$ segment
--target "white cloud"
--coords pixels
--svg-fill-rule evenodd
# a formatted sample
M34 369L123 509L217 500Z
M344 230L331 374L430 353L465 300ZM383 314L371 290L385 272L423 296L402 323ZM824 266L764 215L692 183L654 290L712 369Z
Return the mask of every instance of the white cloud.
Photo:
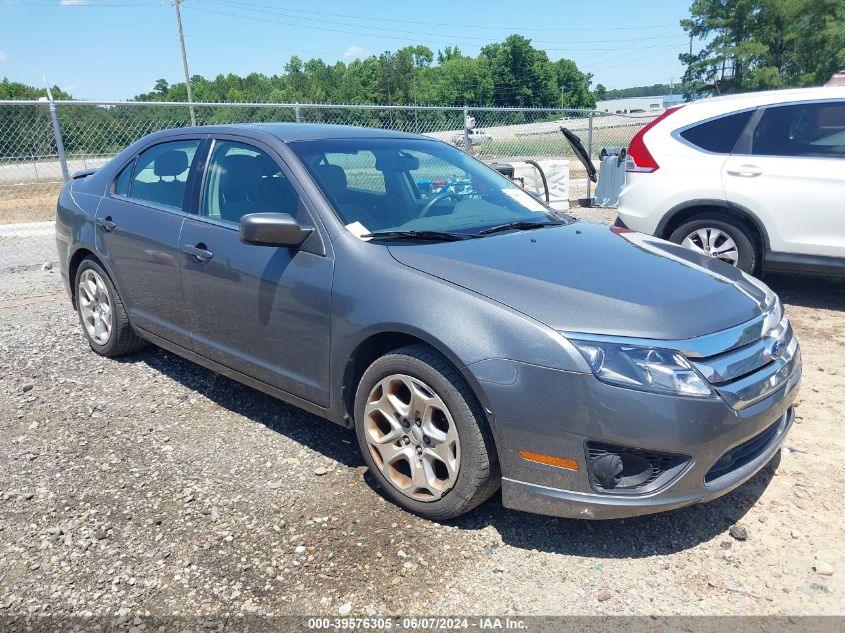
M4 51L0 50L0 62L4 61L6 59L6 55Z
M60 0L60 6L68 6L85 5L90 4L90 0Z
M365 49L359 46L352 45L345 50L343 54L344 58L350 59L354 58L358 58L362 57L366 53Z

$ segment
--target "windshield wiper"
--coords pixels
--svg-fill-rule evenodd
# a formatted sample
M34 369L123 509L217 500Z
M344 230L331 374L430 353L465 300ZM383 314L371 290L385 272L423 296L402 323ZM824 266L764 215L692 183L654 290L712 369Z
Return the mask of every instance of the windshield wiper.
M558 226L564 224L563 222L549 222L531 221L523 220L495 226L479 231L477 235L484 235L511 230L532 230L542 228L548 226Z
M425 241L456 241L468 239L476 236L469 234L427 230L404 230L400 231L382 231L364 234L360 237L380 239L403 239Z

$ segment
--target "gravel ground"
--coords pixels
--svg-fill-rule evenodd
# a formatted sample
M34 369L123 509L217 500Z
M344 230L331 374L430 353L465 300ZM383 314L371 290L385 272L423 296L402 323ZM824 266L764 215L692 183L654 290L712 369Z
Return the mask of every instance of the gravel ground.
M803 346L805 373L796 424L779 459L737 491L709 504L636 520L590 522L539 517L505 510L497 496L463 519L440 525L411 516L383 500L368 476L349 432L153 347L123 361L105 360L88 351L55 269L0 274L0 545L0 615L156 613L174 615L484 613L509 614L845 614L845 535L841 492L845 380L845 281L784 277L767 279L784 299ZM613 214L574 209L574 213L605 221Z
M40 267L44 262L54 260L56 256L55 227L52 221L29 222L10 224L0 224L0 275L32 268Z

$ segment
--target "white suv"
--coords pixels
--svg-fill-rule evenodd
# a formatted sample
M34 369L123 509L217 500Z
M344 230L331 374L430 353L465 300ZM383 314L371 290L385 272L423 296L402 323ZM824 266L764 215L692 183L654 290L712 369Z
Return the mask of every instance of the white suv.
M825 87L741 94L707 99L668 109L633 138L626 157L626 183L620 195L617 225L662 237L726 261L748 272L783 269L845 273L845 87Z

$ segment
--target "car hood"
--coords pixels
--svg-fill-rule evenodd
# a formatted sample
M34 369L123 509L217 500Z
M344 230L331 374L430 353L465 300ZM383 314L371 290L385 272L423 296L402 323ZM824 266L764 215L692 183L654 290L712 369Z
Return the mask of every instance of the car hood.
M503 234L457 242L389 245L390 252L400 263L479 293L561 331L660 339L687 339L725 329L757 317L774 298L764 285L725 263L653 237L631 231L584 222L577 222L564 226Z

